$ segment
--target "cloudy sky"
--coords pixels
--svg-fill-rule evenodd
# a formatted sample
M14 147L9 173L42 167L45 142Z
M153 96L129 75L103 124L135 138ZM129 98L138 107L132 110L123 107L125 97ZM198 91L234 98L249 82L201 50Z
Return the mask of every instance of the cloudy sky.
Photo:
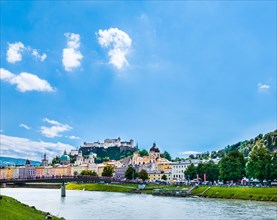
M1 133L1 155L37 159L45 152L51 157L81 145L84 141L89 142L111 138L134 139L140 147L148 149L154 141L163 150L167 150L174 156L182 156L187 153L217 150L226 146L276 129L276 1L270 1L211 1L139 2L61 1L15 2L1 1Z

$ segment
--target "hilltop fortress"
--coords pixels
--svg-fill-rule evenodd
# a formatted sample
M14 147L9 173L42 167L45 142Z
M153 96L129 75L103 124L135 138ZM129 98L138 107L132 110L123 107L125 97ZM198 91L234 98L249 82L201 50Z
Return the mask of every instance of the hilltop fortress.
M118 139L105 139L104 142L99 142L99 141L91 143L85 142L84 142L83 146L80 146L79 151L81 151L83 156L84 155L89 155L89 153L94 153L98 155L96 156L102 158L106 157L109 157L109 159L118 160L122 157L129 156L133 154L138 148L138 147L134 145L134 140L130 139L129 141L122 141L120 137L116 138Z
M105 148L112 147L123 147L134 148L134 142L131 138L130 141L121 141L121 138L119 137L116 139L105 139L103 143L100 143L99 141L91 143L84 142L84 145L81 147L101 147Z

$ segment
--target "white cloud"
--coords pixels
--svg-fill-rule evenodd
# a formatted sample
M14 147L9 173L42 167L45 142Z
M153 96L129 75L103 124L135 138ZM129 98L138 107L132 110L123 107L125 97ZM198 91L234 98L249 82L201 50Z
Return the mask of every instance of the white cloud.
M25 124L22 123L18 126L24 128L28 130L30 130L32 128L30 127Z
M72 127L66 124L63 124L54 120L49 120L48 118L44 118L43 121L48 123L54 126L49 127L43 126L41 126L41 133L46 137L51 138L56 137L60 137L62 136L61 133L68 131L72 129Z
M25 72L23 72L18 75L15 74L3 68L0 68L0 79L9 83L13 85L16 85L16 87L20 92L33 91L48 92L52 92L56 90L45 80L41 79L37 76L33 74Z
M25 47L23 43L21 42L15 42L17 43L8 44L7 56L7 60L9 63L13 63L18 62L22 60L22 54L24 51L27 52L31 53L34 57L38 59L42 62L43 61L47 58L47 56L44 52L41 56L39 53L37 49L33 49L33 48L29 46L30 47Z
M53 125L59 125L62 124L57 121L48 119L49 118L44 118L43 121Z
M80 36L79 34L69 33L65 33L65 35L67 39L67 48L64 48L63 51L63 57L62 61L66 71L70 71L74 68L78 67L81 65L80 61L81 61L83 57L79 50L80 44Z
M122 31L117 28L109 28L111 29L103 30L99 30L97 34L98 36L98 41L101 46L109 49L108 54L110 58L109 63L113 65L117 68L120 69L124 67L126 65L128 65L128 60L127 62L126 55L127 55L132 43L132 39L128 36L128 34Z
M80 139L80 137L72 135L73 136L66 136L70 139Z
M44 91L49 92L53 92L54 90L46 80L41 79L37 76L26 72L22 72L11 80L11 84L15 84L17 85L17 89L22 92L31 91L39 91L43 92Z
M270 87L269 85L260 83L259 82L258 87L259 89L263 91L267 91Z
M42 62L43 61L47 58L47 56L44 52L41 56L36 49L31 49L32 53L32 55L38 59Z
M0 134L1 152L1 156L5 156L30 159L35 160L41 160L41 157L45 152L49 158L53 158L57 155L61 155L64 150L68 152L72 149L74 149L74 147L68 144L58 142L56 143L47 142L39 141L33 141L29 139L4 135Z
M14 63L22 60L22 56L21 54L24 49L25 49L24 44L20 42L17 42L13 44L8 44L7 57L7 61L11 63Z
M196 151L182 151L184 152L180 152L177 154L185 155L198 154L200 153Z
M15 74L14 74L7 70L3 68L0 68L0 79L5 81L9 81L15 77Z

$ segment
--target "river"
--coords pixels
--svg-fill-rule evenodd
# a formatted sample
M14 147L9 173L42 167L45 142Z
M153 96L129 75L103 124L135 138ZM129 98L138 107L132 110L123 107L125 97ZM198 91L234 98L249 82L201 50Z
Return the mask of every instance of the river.
M150 195L120 193L100 192L83 191L67 190L67 194L65 198L60 198L60 189L41 189L19 188L2 188L0 191L2 195L10 196L22 202L31 206L35 206L36 208L64 218L70 220L75 220L80 219L84 220L93 219L126 219L130 220L141 219L147 220L158 219L209 219L246 219L251 218L251 220L256 219L277 219L277 212L276 203L270 202L261 202L237 200L210 199L204 198L191 198L157 197Z

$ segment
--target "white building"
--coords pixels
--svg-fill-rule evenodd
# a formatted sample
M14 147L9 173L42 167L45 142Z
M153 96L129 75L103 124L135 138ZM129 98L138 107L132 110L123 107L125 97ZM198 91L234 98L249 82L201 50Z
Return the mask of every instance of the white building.
M115 178L121 178L119 179L125 178L125 173L128 168L127 166L121 166L123 167L119 167L115 168Z
M84 158L82 154L82 151L79 151L77 156L76 158L75 165L89 164L93 164L95 161L95 159L97 156L98 155L91 152L89 154L87 158Z
M19 178L19 167L15 167L13 170L12 177L13 178Z
M82 153L83 152L79 151L77 157L76 158L75 165L79 165L83 164L84 160L83 155L82 157Z
M93 163L89 163L88 166L88 170L92 170L90 171L95 172L97 173L98 172L98 168L97 164Z
M22 179L31 179L35 178L36 174L36 168L31 166L31 164L29 160L27 158L26 163L26 165L22 167L19 167L19 178Z
M88 170L88 165L86 164L81 164L83 165L71 166L71 175L78 175L84 170Z
M78 149L73 149L70 151L70 155L73 156L78 155Z
M116 139L105 139L103 143L99 142L99 141L91 143L84 142L83 148L84 147L103 147L105 148L117 146L115 147L127 147L134 148L134 142L131 138L130 141L121 141L121 138L119 137Z
M198 160L184 160L186 161L173 162L172 165L172 177L171 179L176 181L179 182L184 182L186 179L184 172L186 169L190 164L194 164L196 167L200 161Z

